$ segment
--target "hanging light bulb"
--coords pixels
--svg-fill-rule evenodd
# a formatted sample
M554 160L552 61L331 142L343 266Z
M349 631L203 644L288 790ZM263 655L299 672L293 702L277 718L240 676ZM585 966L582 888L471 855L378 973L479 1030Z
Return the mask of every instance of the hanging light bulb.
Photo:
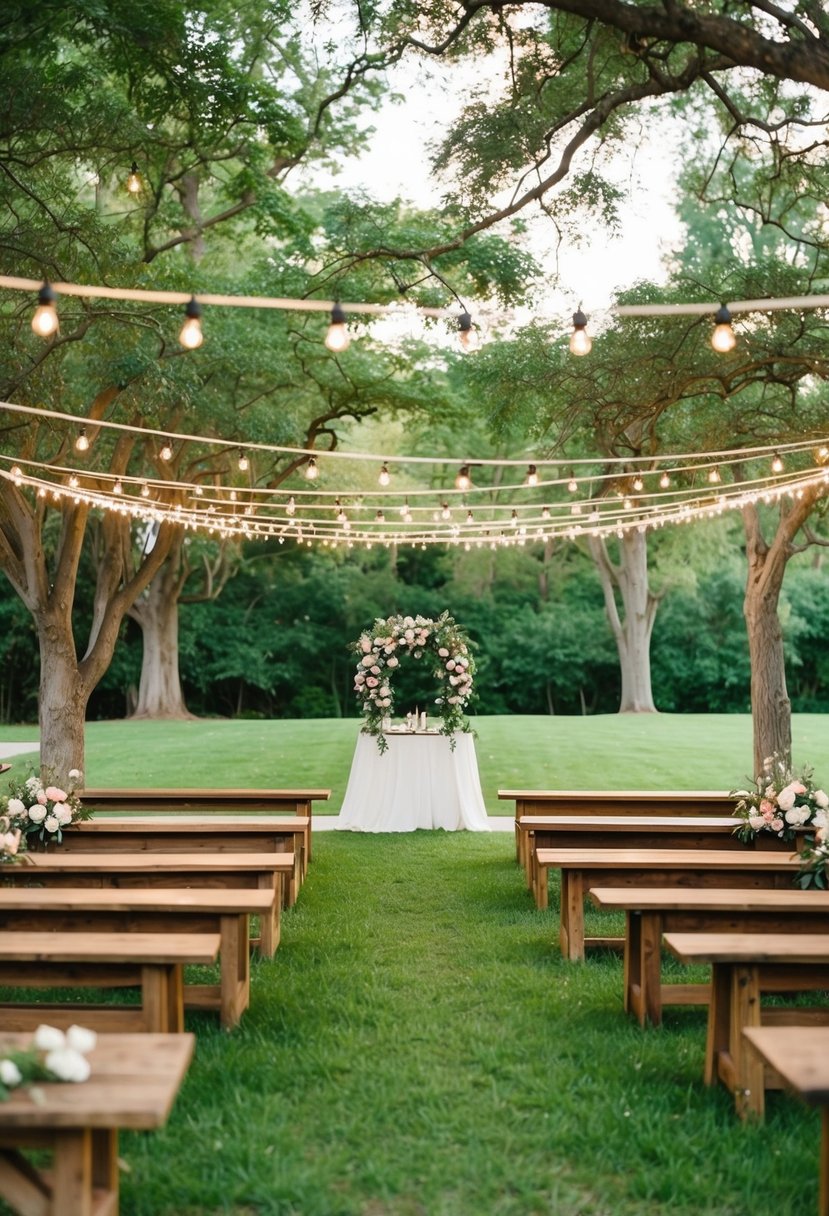
M159 456L162 461L168 462L172 459L173 453L172 449L169 443L164 443L159 452Z
M445 521L451 519L451 512L448 505L445 501L442 505L440 515L441 519Z
M711 484L717 484L721 482L721 476L719 470L716 468L714 468L709 471L708 476L708 482Z
M580 308L573 315L573 330L569 342L569 349L572 354L578 356L588 355L592 348L592 340L586 330L587 318Z
M538 475L536 466L533 464L528 465L526 484L531 487L534 487L538 485Z
M201 324L202 309L195 297L193 295L185 307L185 320L179 333L179 343L188 350L196 349L203 344L203 335Z
M720 353L727 353L734 349L737 341L732 328L732 318L729 309L723 303L714 316L715 327L711 337L711 344L714 350Z
M480 345L477 331L473 326L471 315L465 311L460 314L458 321L458 343L462 352L469 353L476 351Z
M578 492L579 486L573 471L571 471L567 486L569 492L574 493Z
M45 281L38 292L38 305L32 318L31 325L33 332L43 338L48 338L58 332L59 322L55 306L55 294L49 283Z
M319 475L319 469L315 459L312 455L308 460L305 471L305 476L307 480L312 481L317 479Z
M456 488L462 491L470 490L472 484L470 474L470 470L469 465L465 464L460 467L455 483Z
M518 516L516 509L513 509L511 513L511 526L517 529L519 521Z
M335 302L331 310L330 323L324 342L325 346L334 353L341 353L348 349L350 338L346 326L346 315L339 303Z
M137 195L141 192L143 184L138 168L137 163L133 160L130 170L126 180L126 188L129 193L133 195Z
M474 515L471 509L467 513L466 520L466 524L470 525L474 524Z
M289 498L285 508L287 515L292 516L295 514L296 508L296 504L293 495L289 497Z
M771 468L774 473L781 473L784 469L784 463L779 453L775 451L771 463Z
M140 493L143 498L148 498L150 495L150 490L148 484L145 482L142 484Z
M410 510L409 506L408 499L406 499L399 509L399 514L404 518L410 514Z
M541 516L543 520L550 520L550 512L549 508L546 504L542 509Z
M671 484L669 475L666 471L662 473L659 482L659 486L663 489L667 489Z
M195 495L199 497L203 496L204 491L202 485L195 485Z
M391 480L387 462L384 462L378 477L378 483L383 487L388 486Z
M88 437L86 433L86 428L82 426L80 429L74 445L76 450L79 452L84 452L88 450L90 445Z
M79 485L79 478L74 474L70 476L68 484L72 488L77 488Z
M633 490L637 492L642 492L644 484L641 476L637 475L634 479L632 484L633 486Z
M114 484L113 489L113 493L117 495L121 495L123 491L123 486L120 478L117 478Z
M381 510L377 510L375 518L375 522L382 524L386 523L384 512Z

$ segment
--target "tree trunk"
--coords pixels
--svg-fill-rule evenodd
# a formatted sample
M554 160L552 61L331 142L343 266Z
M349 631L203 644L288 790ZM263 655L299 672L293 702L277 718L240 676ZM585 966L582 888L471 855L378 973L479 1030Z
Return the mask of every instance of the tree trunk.
M179 667L179 595L177 563L170 557L163 565L130 613L141 627L143 642L142 664L137 704L131 717L136 718L167 719L188 719L193 717L187 709L181 687Z
M70 625L47 615L37 619L40 654L39 731L41 774L59 784L65 783L72 768L84 773L84 731L86 707L91 690L79 676L74 641Z
M619 712L656 712L651 686L650 643L658 600L649 590L647 562L647 535L634 530L625 534L619 541L620 564L612 565L603 538L591 537L588 542L591 555L597 567L604 595L606 614L617 645L621 676L621 695ZM618 590L625 619L620 617L616 596Z

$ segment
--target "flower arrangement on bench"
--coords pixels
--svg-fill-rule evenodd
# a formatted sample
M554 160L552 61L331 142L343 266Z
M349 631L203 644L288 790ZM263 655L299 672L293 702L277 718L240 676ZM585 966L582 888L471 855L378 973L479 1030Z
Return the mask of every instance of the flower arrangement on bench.
M352 648L359 655L355 677L355 693L361 704L365 720L363 732L377 736L380 752L388 747L383 730L383 719L391 716L394 704L393 675L402 655L410 655L417 659L425 658L430 664L438 686L435 703L441 722L440 733L447 735L454 745L453 732L469 729L463 710L471 695L475 667L467 636L447 611L435 619L399 615L376 619L371 629L363 632Z
M764 761L763 771L752 784L752 788L731 791L731 796L739 799L733 813L739 821L734 831L744 843L751 843L761 832L772 832L785 841L794 838L797 827L826 828L829 823L829 794L814 785L811 768L805 768L797 775L782 758L775 756Z
M829 828L823 826L817 828L813 839L808 840L801 851L801 866L796 880L798 885L803 889L815 888L825 890L829 887Z
M22 1085L30 1086L38 1082L84 1082L90 1077L91 1067L86 1055L95 1048L97 1040L95 1032L79 1026L71 1026L66 1032L45 1024L35 1030L30 1046L0 1053L0 1101L8 1100L12 1090Z
M64 829L77 822L91 817L91 812L84 808L75 790L75 784L82 777L78 769L72 769L68 775L67 788L43 780L34 774L24 781L9 783L10 794L5 799L5 806L0 808L12 831L19 830L29 846L38 842L45 848L51 843L61 844Z

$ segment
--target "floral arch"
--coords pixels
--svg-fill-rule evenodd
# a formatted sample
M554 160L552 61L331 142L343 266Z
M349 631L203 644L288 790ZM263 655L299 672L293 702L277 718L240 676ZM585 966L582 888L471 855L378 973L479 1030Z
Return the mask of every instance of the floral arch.
M383 719L392 715L394 704L393 677L403 653L430 663L439 688L435 704L441 721L440 732L451 737L454 731L470 729L463 713L471 695L475 667L466 634L445 611L435 620L422 617L395 615L385 619L376 619L371 629L363 633L353 647L359 657L355 677L355 691L365 716L364 732L378 736L381 752L387 747L383 729Z

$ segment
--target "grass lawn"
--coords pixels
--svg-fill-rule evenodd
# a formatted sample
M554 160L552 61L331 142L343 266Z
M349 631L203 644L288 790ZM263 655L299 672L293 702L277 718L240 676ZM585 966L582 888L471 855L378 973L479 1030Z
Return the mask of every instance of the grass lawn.
M514 859L511 835L420 832L402 836L321 833L298 905L285 914L282 943L275 959L254 964L251 1007L237 1030L227 1035L206 1015L187 1015L198 1036L197 1053L167 1127L153 1134L123 1133L122 1213L127 1216L656 1216L811 1216L817 1206L818 1115L784 1094L770 1094L764 1126L739 1124L729 1094L701 1085L706 1013L700 1008L667 1009L663 1028L643 1031L621 1011L621 960L610 954L595 954L583 965L564 964L557 949L556 912L536 912ZM750 768L750 725L745 718L482 719L476 723L483 782L491 810L506 810L492 798L498 785L601 787L727 788ZM332 785L341 796L358 722L185 723L92 723L87 731L89 781L96 783ZM825 772L825 718L796 721L797 755ZM589 932L619 931L618 920L590 912ZM558 908L557 885L551 880L551 908Z
M751 721L748 715L604 715L592 717L504 716L473 718L481 782L489 814L510 814L510 805L497 800L498 788L669 789L730 789L743 784L753 767ZM343 798L360 719L242 721L218 719L186 722L113 721L88 723L86 733L86 780L90 786L214 786L319 787L332 789L331 801L316 806L321 813L337 813ZM829 719L824 715L793 716L794 762L813 765L817 779L829 783ZM36 728L0 726L0 741L37 740ZM32 757L19 756L13 773L27 773Z

